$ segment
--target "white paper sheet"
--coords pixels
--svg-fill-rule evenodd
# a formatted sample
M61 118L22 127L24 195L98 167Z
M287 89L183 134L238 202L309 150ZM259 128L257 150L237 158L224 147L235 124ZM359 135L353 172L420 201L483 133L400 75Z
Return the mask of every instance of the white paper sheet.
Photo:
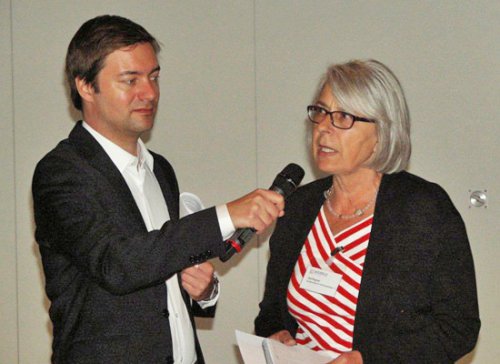
M186 192L180 193L180 200L179 213L181 218L190 214L196 212L203 210L204 206L200 198L196 195L192 193Z
M297 345L293 346L287 346L275 340L260 337L236 330L236 334L237 342L245 364L325 364L332 360L327 356L309 349L305 347ZM265 349L270 360L266 361Z

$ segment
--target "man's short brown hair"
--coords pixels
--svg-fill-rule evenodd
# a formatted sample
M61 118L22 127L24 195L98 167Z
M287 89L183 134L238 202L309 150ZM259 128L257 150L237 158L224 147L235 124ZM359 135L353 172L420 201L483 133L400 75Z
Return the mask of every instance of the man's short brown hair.
M140 43L150 43L157 54L160 50L160 46L154 37L141 26L128 19L119 16L103 15L89 20L82 25L71 40L67 50L65 71L71 94L72 103L78 110L82 110L82 101L80 96L76 87L75 78L79 78L91 85L98 93L97 76L103 67L105 59L109 54L118 49Z

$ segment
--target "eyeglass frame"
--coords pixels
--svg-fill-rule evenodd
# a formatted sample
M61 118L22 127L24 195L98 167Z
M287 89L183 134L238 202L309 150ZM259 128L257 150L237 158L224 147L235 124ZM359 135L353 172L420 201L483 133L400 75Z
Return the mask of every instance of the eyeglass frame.
M320 109L324 113L325 117L328 115L332 126L342 130L347 130L351 129L356 121L371 123L376 123L376 121L371 119L366 118L357 116L347 112L339 110L329 111L323 107L316 105L307 105L307 112L308 120L317 126L320 122L313 120L310 115L310 110L313 108ZM348 128L336 126L335 124L333 116L335 113L339 113L349 115L353 120L351 124Z

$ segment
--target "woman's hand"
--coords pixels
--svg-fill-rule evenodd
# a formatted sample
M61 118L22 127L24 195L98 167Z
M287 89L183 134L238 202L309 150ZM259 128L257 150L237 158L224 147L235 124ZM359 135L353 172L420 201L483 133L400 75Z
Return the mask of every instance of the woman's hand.
M282 330L278 332L277 332L270 336L268 337L270 338L278 341L288 346L292 346L296 345L296 342L289 332L288 330Z
M332 361L331 361L326 364L363 364L362 354L358 351L350 351L352 352L347 352L342 354L338 357Z
M332 361L331 361L326 364L363 364L362 354L358 351L352 351L348 352L342 354L338 357ZM281 330L268 337L278 341L288 346L296 345L296 341L291 335L288 330Z

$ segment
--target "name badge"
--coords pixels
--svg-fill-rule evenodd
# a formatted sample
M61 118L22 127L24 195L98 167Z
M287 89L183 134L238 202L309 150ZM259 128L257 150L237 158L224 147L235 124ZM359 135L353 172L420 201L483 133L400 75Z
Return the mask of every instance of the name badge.
M309 266L301 282L300 287L305 290L333 297L334 296L342 278L342 275L333 272L320 269Z

